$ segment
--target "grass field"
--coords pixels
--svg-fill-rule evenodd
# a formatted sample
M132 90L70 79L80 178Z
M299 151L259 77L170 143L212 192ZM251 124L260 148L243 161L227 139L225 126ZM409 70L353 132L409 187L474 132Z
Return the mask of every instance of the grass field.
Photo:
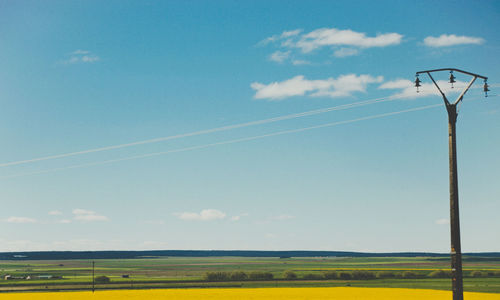
M219 257L163 257L159 258L95 260L95 276L105 275L111 279L111 283L95 285L98 290L109 289L176 288L201 287L251 288L264 287L347 287L398 288L450 290L451 284L449 278L432 278L428 275L435 270L449 270L449 259L428 257L406 258L389 257L385 258L337 258L333 257L309 258L283 258ZM0 280L0 291L79 290L91 288L91 260L61 260L59 261L0 261L0 276L8 275L21 277L29 275L33 278L39 275L49 275L62 276L62 279ZM464 291L475 292L500 293L500 261L495 259L470 258L464 257ZM204 277L207 272L271 272L275 278L267 281L249 280L215 282L207 282ZM367 271L376 275L382 272L394 273L394 278L378 278L366 280L346 280L338 278L331 280L317 279L326 271L346 272ZM285 271L293 271L298 277L294 280L288 280L284 278ZM402 278L403 271L414 273L415 278ZM473 271L481 271L481 276L471 277ZM127 274L130 278L121 278Z

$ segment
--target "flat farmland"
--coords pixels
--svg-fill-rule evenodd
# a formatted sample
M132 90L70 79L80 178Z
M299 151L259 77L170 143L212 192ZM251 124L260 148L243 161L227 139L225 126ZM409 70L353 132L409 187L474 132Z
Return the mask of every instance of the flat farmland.
M138 259L95 259L95 277L106 276L111 281L104 283L98 282L94 285L97 290L116 289L185 288L215 287L220 288L298 287L354 287L450 290L451 284L447 274L449 267L449 259L441 257L309 257L304 258L252 257L146 257ZM17 260L15 261L0 261L0 292L66 290L87 290L92 288L92 260ZM464 290L470 292L500 293L500 262L499 258L464 257ZM210 273L220 276L209 278ZM241 274L235 279L231 274ZM5 280L8 275L13 279Z

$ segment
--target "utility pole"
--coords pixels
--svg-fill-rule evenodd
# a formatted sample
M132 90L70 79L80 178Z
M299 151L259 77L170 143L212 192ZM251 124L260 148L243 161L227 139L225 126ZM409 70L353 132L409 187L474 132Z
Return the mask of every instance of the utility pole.
M457 107L459 106L465 94L478 77L485 80L483 88L486 98L488 90L487 77L457 69L451 68L438 69L421 71L416 73L415 85L418 89L422 85L418 75L426 73L437 88L442 96L448 113L449 154L449 170L450 192L450 212L451 246L451 266L452 282L453 300L463 300L463 287L462 258L460 236L459 210L458 195L457 155L456 144L456 124L458 113ZM438 72L449 71L450 75L449 82L453 85L455 78L452 72L457 72L472 76L472 78L458 97L456 101L452 103L449 102L446 96L430 73Z

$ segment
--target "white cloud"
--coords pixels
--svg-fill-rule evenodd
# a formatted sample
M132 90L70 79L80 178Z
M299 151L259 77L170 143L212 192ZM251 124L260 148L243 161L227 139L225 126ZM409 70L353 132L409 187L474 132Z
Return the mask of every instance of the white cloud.
M80 50L76 50L70 54L77 55L82 55L89 54L90 52L86 50L82 50L78 49Z
M71 220L67 219L61 219L63 220L59 220L58 223L66 224L71 223Z
M36 219L26 217L22 217L12 216L8 218L5 221L9 223L35 223L37 222Z
M90 51L84 50L76 50L72 52L66 60L62 61L63 64L67 64L86 63L92 63L96 62L100 60L100 57L96 55L91 53Z
M50 211L49 210L48 215L62 215L62 212L57 210L52 210L54 211Z
M108 219L106 216L90 214L88 215L79 215L75 216L75 220L88 222L99 221L108 221Z
M302 29L295 29L297 30L285 31L281 34L281 38L287 38L298 35L299 34L302 32Z
M109 219L105 216L96 214L96 212L90 210L82 209L75 209L73 210L74 218L75 220L88 222L99 221L108 221Z
M337 57L346 57L355 55L359 54L359 50L358 49L350 48L341 48L335 51L334 52L334 56Z
M289 220L294 218L296 217L291 215L285 214L281 214L283 215L279 215L271 217L270 220L279 221Z
M81 61L84 62L94 62L99 60L99 57L95 56L91 56L85 55L81 57Z
M295 65L307 65L311 64L311 62L304 60L292 60L292 64Z
M189 221L209 221L223 219L227 216L226 215L225 213L219 210L213 209L204 209L199 213L191 212L187 212L177 213L175 214L179 219Z
M367 37L365 33L353 31L349 29L345 30L341 30L334 28L320 28L303 35L300 38L293 46L301 49L305 53L310 52L316 49L327 46L351 46L363 48L379 47L383 47L400 44L402 40L403 35L396 33L377 34L375 37Z
M286 60L289 56L291 51L289 51L283 52L278 50L270 55L269 59L276 62L281 63Z
M386 82L379 86L379 89L404 89L410 87L411 87L415 84L411 81L406 79L399 79L395 80Z
M259 45L273 44L288 51L277 51L271 54L271 60L284 63L285 59L291 58L291 61L295 66L300 64L295 62L304 61L297 56L308 54L314 50L326 47L334 50L334 57L346 57L359 54L360 49L364 49L376 47L384 47L401 44L404 35L397 33L392 33L378 34L371 37L362 32L357 32L350 29L343 30L335 28L320 28L312 31L303 33L300 29L282 32L281 34L269 37L260 42ZM286 57L279 55L286 52Z
M75 215L82 215L95 214L95 212L93 211L82 209L75 209L71 212Z
M439 37L435 37L429 36L424 39L424 45L431 47L443 47L459 45L468 44L480 44L484 43L484 39L479 37L459 36L453 34L449 35L443 34Z
M237 221L241 220L242 217L247 216L248 216L248 213L241 213L243 214L233 216L229 219L232 221Z
M401 90L392 96L398 97L411 98L425 97L430 95L434 95L441 96L441 95L435 86L432 82L422 82L419 89L419 93L416 92L416 87L414 86L414 82L406 79L397 79L392 81L388 81L379 86L378 89L382 89ZM436 80L437 83L445 94L447 95L461 92L466 86L468 83L458 80L454 84L454 88L452 88L449 82L444 80ZM455 99L449 99L451 101Z
M448 225L449 223L449 219L445 218L441 219L439 219L435 221L436 224L441 225Z
M263 46L276 41L295 36L301 33L302 31L302 29L298 29L294 30L286 31L283 32L279 35L274 35L263 40L258 43L258 45Z
M380 82L383 80L383 76L374 77L370 75L362 75L348 74L342 75L336 78L330 78L323 80L311 80L305 79L303 75L299 75L287 80L280 82L274 82L267 84L257 82L251 83L251 88L257 91L253 98L260 99L266 99L277 100L295 96L306 96L317 97L321 96L332 97L350 96L355 92L365 92L368 84Z

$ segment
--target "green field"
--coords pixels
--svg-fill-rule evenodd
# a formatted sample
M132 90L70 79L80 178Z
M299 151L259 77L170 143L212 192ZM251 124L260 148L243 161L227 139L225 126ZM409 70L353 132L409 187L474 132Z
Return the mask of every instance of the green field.
M96 289L151 288L205 287L241 287L340 286L417 288L448 290L452 287L449 278L434 278L429 275L436 270L449 270L449 259L428 257L404 258L393 257L377 258L326 257L310 258L263 258L241 257L160 257L158 258L126 259L111 259L95 260L95 276L108 276L111 280L110 284L96 284ZM77 260L23 261L0 261L0 292L27 290L69 290L90 289L92 280L92 265L90 260ZM500 293L500 260L493 258L464 257L464 291ZM272 272L273 280L241 280L207 281L205 276L208 272L222 272L226 273L241 272L248 274L255 272ZM371 274L374 279L349 279L341 278L340 273L353 274L360 271ZM5 274L17 277L31 276L31 280L22 279L4 280ZM62 279L35 279L40 275L62 276ZM285 271L291 271L298 277L293 280L285 279ZM334 279L324 279L325 272L333 272L338 276ZM129 275L129 278L122 278L122 275Z

